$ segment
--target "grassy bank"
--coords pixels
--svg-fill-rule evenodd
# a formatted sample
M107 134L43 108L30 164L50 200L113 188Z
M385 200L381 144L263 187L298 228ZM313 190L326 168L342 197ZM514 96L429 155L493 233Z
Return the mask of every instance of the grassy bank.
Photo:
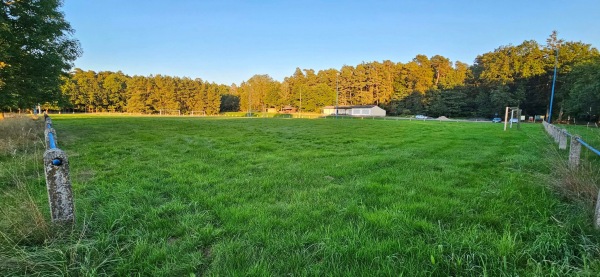
M53 116L60 147L69 153L76 201L78 224L74 230L44 241L29 243L3 241L5 255L18 252L22 261L43 264L29 273L88 274L175 276L190 275L385 275L547 275L594 274L600 270L599 234L591 230L589 211L556 196L547 186L552 168L548 148L549 140L540 125L523 125L521 131L503 132L500 125L473 123L319 119L315 120L135 117ZM35 203L44 203L45 189L34 181L33 196ZM14 274L22 274L26 266L4 267Z

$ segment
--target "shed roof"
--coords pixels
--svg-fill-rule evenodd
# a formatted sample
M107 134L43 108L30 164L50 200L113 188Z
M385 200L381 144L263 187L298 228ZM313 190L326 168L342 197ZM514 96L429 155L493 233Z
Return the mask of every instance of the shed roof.
M370 108L377 107L377 105L352 105L350 106L339 106L336 108L340 109L344 109L361 108ZM334 109L337 107L333 106L326 106L323 108L328 109Z

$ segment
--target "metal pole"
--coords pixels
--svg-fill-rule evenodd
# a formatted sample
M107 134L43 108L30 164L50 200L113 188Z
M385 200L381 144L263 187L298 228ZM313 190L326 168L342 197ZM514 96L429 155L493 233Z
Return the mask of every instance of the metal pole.
M248 100L249 98L248 107L248 117L251 117L251 97L250 84L248 84L249 88L248 89Z
M549 110L548 118L547 122L550 123L551 123L552 111L554 94L555 90L555 84L557 73L558 54L558 45L557 47L556 45L557 49L556 48L555 64L553 78L551 93L550 103Z
M338 100L339 94L339 84L338 80L339 74L338 72L336 75L336 105L335 109L336 115L336 120L338 117L338 108L339 104Z

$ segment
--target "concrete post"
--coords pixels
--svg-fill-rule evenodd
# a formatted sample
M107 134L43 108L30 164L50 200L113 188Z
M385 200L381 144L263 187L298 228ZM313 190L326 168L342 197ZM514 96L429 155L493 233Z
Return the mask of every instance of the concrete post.
M48 124L52 125L52 121L51 118L46 115L45 116L45 122L46 126L45 126L46 128Z
M600 229L600 189L598 195L596 202L595 212L594 225L596 229Z
M561 129L559 133L559 149L564 150L566 149L567 145L567 138L566 131L565 129Z
M74 223L75 219L72 191L69 173L69 165L67 156L64 151L55 148L47 150L44 154L44 164L47 188L52 221L60 223Z
M576 168L579 164L580 160L581 144L578 140L580 138L577 136L572 136L571 139L569 157L569 164L571 168Z

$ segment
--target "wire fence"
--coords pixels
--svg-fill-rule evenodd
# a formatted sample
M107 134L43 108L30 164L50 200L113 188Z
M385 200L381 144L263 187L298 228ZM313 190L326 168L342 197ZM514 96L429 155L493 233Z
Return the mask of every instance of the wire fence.
M577 135L570 134L567 130L548 123L543 121L543 125L547 133L558 143L559 149L563 150L567 150L567 140L570 140L569 147L569 157L568 163L571 170L576 170L580 166L581 158L581 151L583 146L596 155L600 156L600 151L584 141L582 138ZM596 202L594 220L594 226L598 229L600 229L600 192L599 190L598 195Z

